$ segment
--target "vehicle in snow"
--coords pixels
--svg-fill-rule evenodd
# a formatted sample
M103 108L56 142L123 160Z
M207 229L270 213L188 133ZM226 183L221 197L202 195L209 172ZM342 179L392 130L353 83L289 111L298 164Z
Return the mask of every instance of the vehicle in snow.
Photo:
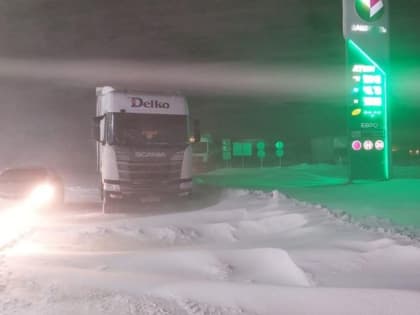
M97 142L97 166L100 176L100 186L103 208L103 212L112 212L121 201L144 202L160 200L163 196L188 195L192 193L192 152L189 140L190 136L189 110L185 97L176 95L163 95L121 90L106 86L96 88L97 101L96 114L94 128L94 136ZM195 130L195 137L199 137L199 130Z
M10 168L3 171L0 175L0 197L6 199L20 200L28 203L29 205L38 207L41 206L55 206L63 204L64 200L64 186L61 177L54 171L50 169L42 167L27 167L25 168Z
M194 142L192 144L192 153L193 173L201 173L209 171L211 168L211 163L215 161L211 161L212 157L213 143L212 136L209 134L202 134L200 139L194 139Z

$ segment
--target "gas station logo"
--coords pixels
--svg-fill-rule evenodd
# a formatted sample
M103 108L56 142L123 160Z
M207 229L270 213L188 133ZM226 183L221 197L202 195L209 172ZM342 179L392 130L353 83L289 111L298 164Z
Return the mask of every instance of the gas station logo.
M372 22L376 21L382 17L384 13L385 9L383 0L356 0L355 3L355 7L358 14L362 19L368 22Z
M362 113L362 109L361 108L357 108L351 111L353 112L351 114L353 117L358 116Z

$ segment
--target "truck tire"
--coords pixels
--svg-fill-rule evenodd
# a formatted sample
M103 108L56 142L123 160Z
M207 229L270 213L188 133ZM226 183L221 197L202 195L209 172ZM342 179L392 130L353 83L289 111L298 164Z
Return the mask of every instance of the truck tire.
M107 192L104 192L103 194L102 207L102 211L104 214L109 213L115 212L116 208L115 210L116 201L111 198Z
M188 190L190 191L187 191L184 197L184 199L188 200L192 200L193 199L193 195L192 190Z

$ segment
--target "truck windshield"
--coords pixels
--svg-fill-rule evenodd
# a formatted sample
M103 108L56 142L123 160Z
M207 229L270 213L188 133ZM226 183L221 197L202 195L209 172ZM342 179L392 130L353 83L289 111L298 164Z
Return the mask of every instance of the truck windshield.
M108 116L108 133L107 137L110 144L119 145L128 145L132 146L150 144L174 145L185 144L187 140L187 120L186 116L178 115L144 114L122 113L113 113Z

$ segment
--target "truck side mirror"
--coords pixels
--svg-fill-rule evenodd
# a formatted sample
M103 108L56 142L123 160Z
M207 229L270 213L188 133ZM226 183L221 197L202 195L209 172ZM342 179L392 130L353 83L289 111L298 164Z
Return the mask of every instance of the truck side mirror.
M102 115L104 116L98 116L93 118L92 131L92 135L95 141L103 143L103 139L101 139L101 135L100 124L102 120L106 116Z
M194 138L196 142L200 142L201 138L200 123L200 121L196 119L195 118L193 126L193 130Z

